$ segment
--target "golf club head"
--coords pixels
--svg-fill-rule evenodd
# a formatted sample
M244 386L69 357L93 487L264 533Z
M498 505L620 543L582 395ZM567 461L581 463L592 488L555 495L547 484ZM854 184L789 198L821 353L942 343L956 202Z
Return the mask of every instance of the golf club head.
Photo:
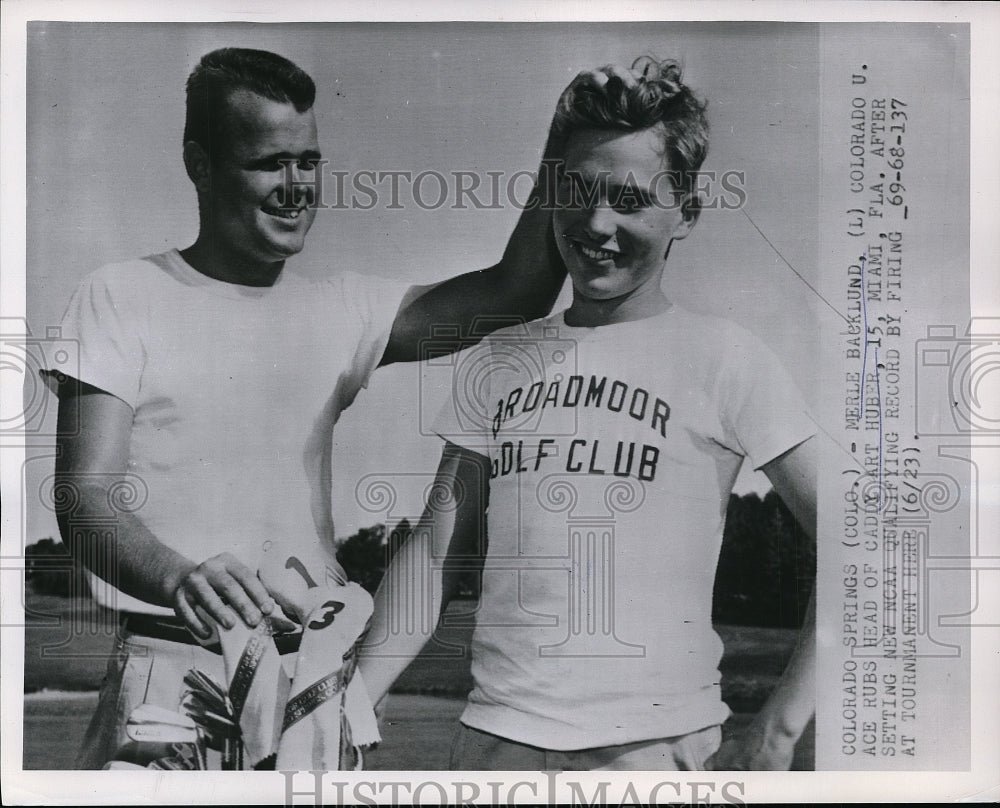
M198 669L192 668L184 677L184 683L193 691L202 694L220 704L225 704L227 701L227 690L212 677Z
M179 712L170 710L148 703L142 703L133 710L128 719L128 723L143 724L155 723L160 724L171 724L185 728L194 728L194 723L190 717Z
M189 716L147 703L140 705L132 711L126 723L126 734L131 740L139 742L168 743L197 743L197 731L195 723Z

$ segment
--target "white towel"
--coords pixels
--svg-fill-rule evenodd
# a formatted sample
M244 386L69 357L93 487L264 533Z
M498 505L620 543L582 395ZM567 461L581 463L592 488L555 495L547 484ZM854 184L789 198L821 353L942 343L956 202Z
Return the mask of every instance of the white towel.
M361 757L359 748L380 740L371 703L362 681L355 673L355 645L367 628L373 607L371 596L356 583L346 583L344 574L336 560L317 545L308 552L290 556L268 552L261 563L259 574L264 585L287 614L303 626L303 634L284 714L283 729L277 752L277 768L328 769L360 768Z

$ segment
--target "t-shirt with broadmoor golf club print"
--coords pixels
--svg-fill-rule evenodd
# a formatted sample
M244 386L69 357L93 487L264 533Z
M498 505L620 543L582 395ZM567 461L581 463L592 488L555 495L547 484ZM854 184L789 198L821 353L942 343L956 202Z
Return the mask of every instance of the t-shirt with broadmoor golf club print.
M729 711L721 699L719 665L723 646L711 623L712 591L729 495L745 457L756 470L813 435L816 428L799 393L773 352L736 324L673 307L656 317L594 328L567 327L562 314L498 332L454 361L453 398L443 408L434 430L446 440L487 456L491 465L486 558L472 654L474 687L461 720L468 726L524 743L560 751L682 735L724 721Z

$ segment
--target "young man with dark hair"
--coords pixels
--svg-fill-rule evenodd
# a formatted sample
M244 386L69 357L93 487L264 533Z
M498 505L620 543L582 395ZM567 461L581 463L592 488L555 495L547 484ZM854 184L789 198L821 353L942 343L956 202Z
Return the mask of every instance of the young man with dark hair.
M660 285L671 246L689 234L699 215L694 178L708 150L704 106L684 84L677 63L641 59L629 70L608 67L575 81L561 98L553 124L564 162L553 232L573 285L573 302L565 312L495 333L463 358L466 378L486 378L483 387L444 406L437 427L445 442L434 495L410 541L396 554L376 598L376 610L360 664L373 699L380 700L428 635L393 629L393 615L428 608L436 615L451 596L454 567L478 559L484 568L471 655L474 684L451 755L453 769L570 770L786 769L813 709L813 606L785 676L744 735L721 746L720 726L729 713L720 692L721 641L711 625L712 590L729 496L744 458L764 472L810 536L815 532L814 425L799 394L776 358L757 338L730 322L685 311L666 297Z
M319 202L311 194L321 157L313 108L315 86L305 71L275 53L227 47L206 55L190 76L183 153L185 167L198 195L199 233L191 247L103 267L86 278L72 298L63 322L63 336L80 344L79 378L60 380L56 490L61 532L76 559L109 584L95 587L99 602L122 612L122 634L78 765L98 769L114 756L139 762L159 755L127 744L125 721L140 702L177 710L184 674L194 666L223 680L222 657L194 642L209 635L212 620L229 629L239 620L254 628L276 605L256 574L262 555L272 544L289 548L319 542L332 548L331 481L335 464L331 436L336 422L380 364L419 359L419 344L438 322L466 327L479 315L538 317L549 310L565 277L542 206L525 211L499 264L428 287L411 287L339 268L330 278L312 283L285 270L285 261L302 250ZM113 510L113 531L83 529L108 516L111 501L130 506ZM113 499L130 485L136 499Z

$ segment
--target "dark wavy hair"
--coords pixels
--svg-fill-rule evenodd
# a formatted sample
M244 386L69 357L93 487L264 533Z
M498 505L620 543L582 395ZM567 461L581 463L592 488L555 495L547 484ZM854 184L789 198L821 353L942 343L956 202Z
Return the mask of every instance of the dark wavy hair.
M705 112L708 103L699 99L682 81L682 71L678 62L643 56L633 62L632 71L641 73L634 86L629 86L613 75L602 88L597 88L588 83L571 86L559 101L553 122L554 134L565 141L577 129L616 130L626 132L660 127L663 146L662 155L669 170L677 173L681 181L680 191L693 193L697 173L707 155L709 127Z
M226 143L227 101L231 93L240 89L248 90L274 101L292 104L300 114L311 108L315 100L316 89L312 77L288 59L267 51L243 48L228 47L215 50L203 56L187 80L186 117L183 142L196 141L213 155Z

